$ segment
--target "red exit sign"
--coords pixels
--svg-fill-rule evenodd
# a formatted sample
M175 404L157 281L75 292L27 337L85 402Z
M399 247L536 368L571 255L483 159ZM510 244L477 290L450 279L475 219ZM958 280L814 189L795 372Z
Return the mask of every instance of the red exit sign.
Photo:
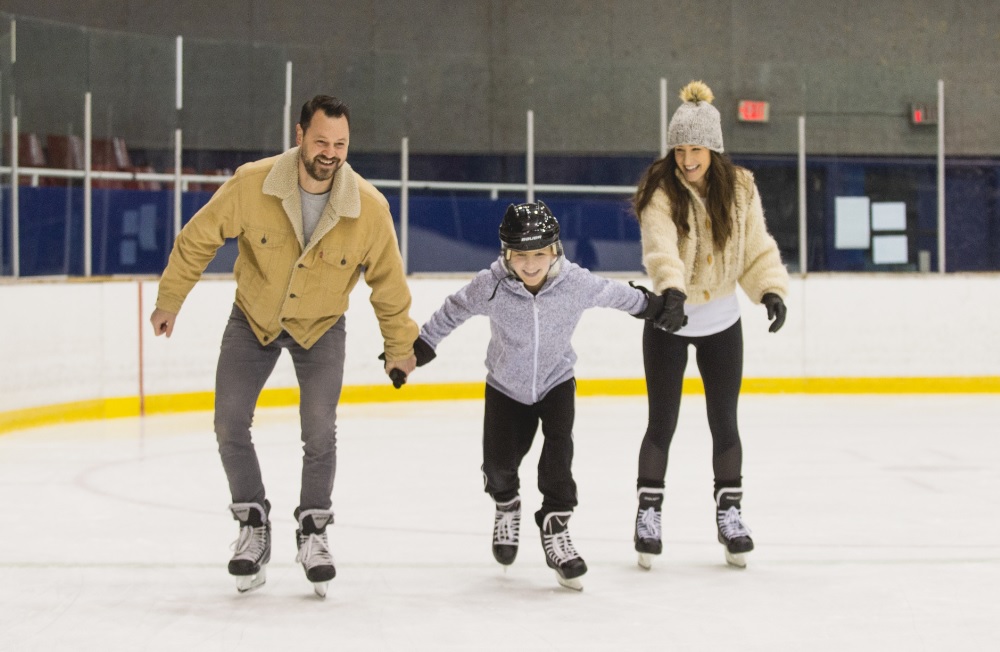
M738 119L742 122L766 123L769 119L769 103L765 101L749 100L740 100L738 106Z

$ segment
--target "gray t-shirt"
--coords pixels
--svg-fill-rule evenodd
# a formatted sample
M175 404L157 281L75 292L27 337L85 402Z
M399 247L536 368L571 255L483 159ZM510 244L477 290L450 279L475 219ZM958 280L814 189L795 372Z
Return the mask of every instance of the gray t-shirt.
M303 221L303 234L305 243L309 242L321 217L330 195L329 191L323 194L312 194L299 187Z

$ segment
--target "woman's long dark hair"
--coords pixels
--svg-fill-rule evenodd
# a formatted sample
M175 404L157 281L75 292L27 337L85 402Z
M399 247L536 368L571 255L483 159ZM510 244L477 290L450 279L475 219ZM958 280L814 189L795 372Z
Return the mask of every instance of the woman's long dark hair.
M691 230L687 220L691 199L688 189L677 176L678 168L673 148L665 157L656 161L647 169L639 183L638 190L632 200L632 207L640 223L643 210L649 205L656 190L662 187L665 191L670 205L672 218L681 236L687 236ZM716 249L723 250L732 232L733 224L730 214L734 199L737 168L726 155L710 150L711 164L707 172L707 195L706 208L711 220L714 245Z

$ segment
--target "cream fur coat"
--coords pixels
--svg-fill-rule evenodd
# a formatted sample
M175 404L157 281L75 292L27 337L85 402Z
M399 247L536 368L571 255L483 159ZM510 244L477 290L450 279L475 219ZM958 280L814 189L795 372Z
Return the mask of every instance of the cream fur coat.
M672 218L669 201L664 189L657 190L640 216L643 262L657 293L662 293L669 288L676 288L685 293L689 304L700 304L732 294L738 282L752 302L759 303L764 294L773 292L785 300L788 292L788 276L775 241L766 228L760 196L751 172L738 167L736 177L735 204L731 212L735 221L734 227L724 251L716 251L712 237L711 223L702 199L685 180L680 178L692 197L687 221L691 228L687 237L680 237Z

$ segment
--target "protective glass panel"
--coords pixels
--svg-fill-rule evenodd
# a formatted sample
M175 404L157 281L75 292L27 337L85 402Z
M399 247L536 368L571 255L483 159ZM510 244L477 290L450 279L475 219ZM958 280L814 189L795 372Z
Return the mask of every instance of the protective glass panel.
M805 68L808 235L808 267L810 271L929 271L937 269L937 124L937 82L925 71L838 62ZM864 243L837 230L854 229L851 198L868 200L865 219L869 235ZM889 206L903 204L903 221L872 220ZM887 237L893 241L894 257L879 254ZM915 106L924 107L915 116Z
M0 150L0 276L11 276L13 272L13 263L11 255L11 243L12 239L11 204L12 189L11 178L11 120L10 109L14 96L14 81L11 57L12 36L11 32L13 17L0 12L0 130L4 135L2 146Z
M177 119L175 107L175 39L93 30L89 40L89 89L92 95L91 158L92 175L93 273L99 275L128 274L159 274L165 266L175 235L173 228L173 185L174 135Z
M82 275L85 269L84 252L85 245L83 204L85 95L89 76L89 33L78 27L19 17L16 24L15 110L18 116L19 176L18 258L21 276L64 275Z

